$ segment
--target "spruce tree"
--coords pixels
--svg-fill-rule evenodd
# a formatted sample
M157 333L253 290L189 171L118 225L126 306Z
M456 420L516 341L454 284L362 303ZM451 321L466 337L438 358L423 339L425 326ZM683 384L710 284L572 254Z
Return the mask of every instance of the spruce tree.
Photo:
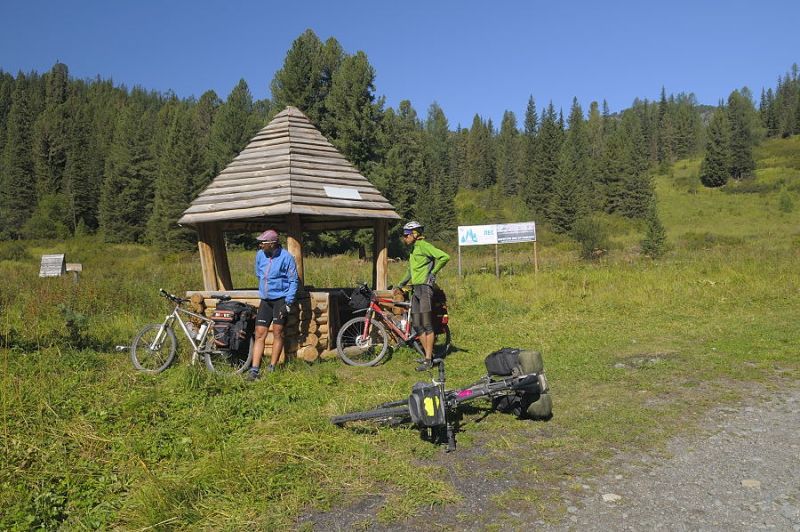
M383 99L376 101L374 84L375 72L364 53L360 50L355 55L345 58L334 75L330 91L325 101L326 112L323 123L331 141L340 152L363 173L368 176L370 167L377 161L380 148L378 138L383 109Z
M323 44L311 29L308 29L293 42L287 54L282 68L277 71L271 84L272 99L279 111L290 105L296 107L306 114L315 124L320 125L323 112L324 99L321 93Z
M445 114L439 105L435 103L430 106L425 124L425 171L427 182L421 189L417 199L417 208L418 216L427 227L427 231L435 238L444 239L456 226L456 220L454 200L457 189L457 185L449 173L450 163L450 136L449 127Z
M750 99L738 91L733 91L728 98L727 113L728 122L730 126L730 177L737 180L753 176L755 169L755 162L752 151L754 141L751 126L755 112L753 105Z
M424 158L425 144L423 138L422 125L409 101L405 100L400 103L396 114L392 109L387 110L384 121L387 149L382 162L373 174L373 181L375 185L394 207L403 219L413 219L419 190L427 183L425 172L425 162Z
M707 131L707 137L706 152L700 168L700 179L704 186L713 188L725 185L730 176L730 162L731 158L730 147L730 128L724 107L720 106L713 115Z
M253 119L253 105L252 96L245 80L241 79L233 89L224 103L217 111L210 130L209 139L207 167L208 174L205 176L215 176L224 169L247 144L250 140L262 126Z
M159 162L158 176L155 185L155 194L152 214L148 220L147 235L150 242L158 244L168 249L191 249L196 241L194 231L178 226L177 221L188 206L193 196L193 188L198 176L203 172L202 158L197 140L197 132L192 115L185 104L181 104L172 114L172 122L169 128Z
M515 114L510 111L505 111L502 119L500 132L496 140L496 172L498 184L502 193L508 196L515 196L520 188L520 181L519 172L521 166L519 162L520 154L519 132L517 128Z
M2 156L2 167L3 173L0 177L0 231L4 238L18 238L25 223L31 215L36 205L36 194L31 151L31 141L33 122L27 90L28 83L21 72L16 79L6 123L6 136Z
M640 244L642 254L655 259L662 257L667 249L667 238L666 231L658 215L657 207L655 199L650 204L645 220L646 224L646 229L644 237Z
M551 205L551 220L554 230L558 232L566 232L570 231L575 221L590 210L590 206L592 202L588 172L589 146L585 123L581 107L574 97L568 122L569 126L565 140L561 147L559 162L559 169L554 187L554 196Z
M68 101L72 118L71 122L64 175L64 190L69 204L70 224L73 233L80 225L91 231L96 230L99 224L98 217L98 206L100 199L100 189L103 177L103 159L98 149L95 136L92 131L93 119L89 102L83 98L75 96Z
M541 125L537 134L535 156L531 177L528 182L524 196L526 203L536 218L543 220L551 220L550 209L553 201L554 185L558 173L560 152L563 141L563 131L551 101L547 108L542 111Z
M106 162L99 209L100 227L106 240L112 242L134 242L142 240L152 207L153 191L153 183L156 170L151 148L153 116L146 109L146 97L140 92L135 91L119 115L115 128L113 141Z
M467 147L467 180L470 187L479 189L488 188L496 182L491 129L488 123L484 122L480 116L476 114L469 132Z

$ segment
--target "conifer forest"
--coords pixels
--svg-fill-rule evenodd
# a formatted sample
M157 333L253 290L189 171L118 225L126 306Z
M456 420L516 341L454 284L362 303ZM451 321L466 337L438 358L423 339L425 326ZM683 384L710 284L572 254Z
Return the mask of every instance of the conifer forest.
M178 227L176 221L198 192L230 162L260 128L287 105L298 106L349 161L378 188L404 219L418 218L433 236L443 238L460 223L454 201L459 190L479 190L491 197L519 197L529 211L523 214L557 233L571 233L581 220L597 212L613 213L629 218L646 218L654 200L651 173L687 156L703 156L699 180L709 188L752 177L755 167L752 150L762 139L800 134L800 82L797 65L778 77L776 85L756 95L747 88L736 89L714 106L700 105L691 92L669 93L662 87L658 101L635 99L627 109L612 114L601 95L586 108L574 98L570 109L560 109L531 95L527 102L507 102L509 107L526 108L523 117L506 110L499 125L476 114L471 124L452 124L437 103L418 111L407 99L394 108L386 106L375 85L376 73L364 52L347 53L334 37L323 42L309 29L295 40L270 85L271 99L255 100L246 82L241 80L224 100L212 90L196 98L179 99L175 94L117 85L110 79L74 79L66 64L57 63L47 72L0 72L0 239L57 238L96 232L107 241L153 243L174 249L194 249L195 232ZM316 242L318 252L333 243Z

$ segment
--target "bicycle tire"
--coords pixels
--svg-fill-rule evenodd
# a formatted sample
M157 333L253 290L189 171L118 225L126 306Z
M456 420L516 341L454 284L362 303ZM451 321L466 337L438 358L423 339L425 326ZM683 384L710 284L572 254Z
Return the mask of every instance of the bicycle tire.
M388 408L377 408L369 411L355 412L332 417L331 422L336 425L340 426L346 423L351 422L371 420L382 421L389 421L393 419L401 419L410 418L409 408L406 404L405 406L400 406Z
M443 332L436 334L434 340L434 344L432 356L434 358L444 358L449 353L451 346L451 333L448 325L443 325ZM412 344L414 349L416 350L418 354L424 356L425 353L420 340L416 339Z
M138 371L151 374L159 374L172 364L176 355L177 342L174 331L171 327L167 327L165 337L157 350L151 350L150 346L154 341L163 324L157 323L144 326L135 337L130 348L130 358L133 365Z
M254 337L251 335L249 343L249 347L246 355L236 353L232 353L228 350L220 350L214 349L205 352L204 357L206 367L209 371L217 373L233 375L240 374L248 370L252 362L253 350L255 343Z
M374 319L370 321L370 336L365 344L361 337L367 317L356 317L345 323L338 332L336 346L338 356L345 364L364 367L375 366L385 357L389 349L389 336L384 326Z

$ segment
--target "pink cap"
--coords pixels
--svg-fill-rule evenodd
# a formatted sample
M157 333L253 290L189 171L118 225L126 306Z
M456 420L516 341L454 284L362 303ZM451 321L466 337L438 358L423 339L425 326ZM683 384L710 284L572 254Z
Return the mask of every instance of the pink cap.
M269 229L259 235L257 238L258 241L271 242L278 242L279 238L278 239L278 234L275 230Z

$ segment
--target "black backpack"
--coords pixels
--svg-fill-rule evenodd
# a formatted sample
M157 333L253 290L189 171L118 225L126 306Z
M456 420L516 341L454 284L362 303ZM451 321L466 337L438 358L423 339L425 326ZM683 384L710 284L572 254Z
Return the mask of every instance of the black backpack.
M216 347L236 352L249 348L249 339L253 332L254 326L255 309L251 305L237 301L221 301L212 314L211 318L214 322L214 338Z

